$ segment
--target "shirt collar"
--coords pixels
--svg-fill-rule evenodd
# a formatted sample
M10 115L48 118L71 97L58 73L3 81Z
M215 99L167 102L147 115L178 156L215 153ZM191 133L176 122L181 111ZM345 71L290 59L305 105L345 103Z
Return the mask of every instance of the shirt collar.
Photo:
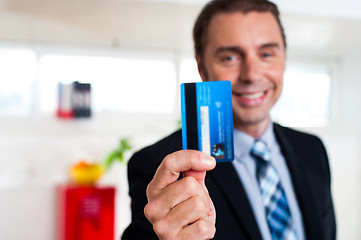
M248 155L256 139L253 137L237 129L234 129L234 144L235 146L234 151L236 160L240 160L244 159L244 156ZM259 139L263 140L267 145L271 151L276 141L275 135L273 129L273 124L271 121L266 130L262 136Z

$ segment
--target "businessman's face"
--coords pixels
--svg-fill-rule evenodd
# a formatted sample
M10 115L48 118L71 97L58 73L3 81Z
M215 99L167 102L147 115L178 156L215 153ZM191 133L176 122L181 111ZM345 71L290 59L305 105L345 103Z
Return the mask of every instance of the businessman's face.
M213 17L209 25L203 58L197 57L200 73L203 81L229 80L232 84L232 88L234 123L235 127L252 135L254 130L263 131L270 119L269 112L280 96L283 84L283 78L285 55L285 48L282 37L280 28L275 19L271 13L265 13L251 12L247 14L237 12L230 14L218 14Z

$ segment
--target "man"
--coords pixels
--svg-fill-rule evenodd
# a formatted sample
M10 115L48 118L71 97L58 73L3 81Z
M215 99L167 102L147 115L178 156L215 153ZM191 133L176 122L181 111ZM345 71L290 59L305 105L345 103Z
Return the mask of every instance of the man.
M286 41L276 5L265 0L214 0L207 4L198 17L193 32L198 69L203 81L230 80L232 87L234 126L235 160L231 163L218 163L210 156L194 150L181 150L181 133L178 131L157 143L136 153L130 161L128 173L130 192L132 200L132 222L123 234L123 239L260 239L335 239L336 225L330 187L330 174L327 156L322 142L316 137L287 128L271 122L269 113L281 94L285 64ZM270 177L274 177L272 183L266 182ZM269 154L256 155L261 152ZM259 143L263 148L260 152Z

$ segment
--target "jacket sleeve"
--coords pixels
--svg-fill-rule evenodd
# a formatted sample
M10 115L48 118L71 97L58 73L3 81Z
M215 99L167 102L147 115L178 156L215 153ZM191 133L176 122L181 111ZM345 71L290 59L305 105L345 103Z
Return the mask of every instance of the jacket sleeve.
M131 223L126 229L123 234L121 239L126 240L136 240L141 239L147 240L158 239L156 235L153 230L153 228L149 221L146 218L144 214L144 208L147 203L146 193L146 189L149 183L152 179L158 165L154 163L154 159L151 155L148 150L142 150L134 155L130 160L128 164L128 172L129 194L131 198L131 210L132 216Z
M336 220L331 190L331 175L328 157L327 154L325 147L320 139L318 139L318 140L320 144L321 153L323 161L325 176L327 176L327 180L329 192L327 200L325 204L326 208L322 216L324 220L323 223L322 221L325 234L325 239L335 240L336 238Z

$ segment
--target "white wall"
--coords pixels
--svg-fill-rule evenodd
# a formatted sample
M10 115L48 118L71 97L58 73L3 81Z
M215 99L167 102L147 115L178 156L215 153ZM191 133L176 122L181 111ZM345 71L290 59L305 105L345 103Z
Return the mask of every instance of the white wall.
M343 112L346 124L352 126L357 132L361 133L361 127L360 122L361 116L360 99L361 79L360 71L361 63L361 57L357 53L352 55L347 56L342 59L343 70L342 73L342 78L340 79L340 83L343 87L343 99L342 104L343 108Z
M55 226L56 222L55 213L56 208L55 187L61 184L65 184L70 181L68 173L70 167L80 160L87 160L91 162L98 162L104 160L108 153L118 146L120 138L129 136L134 151L157 140L175 130L178 122L172 116L144 114L119 114L95 116L91 119L74 121L60 120L53 117L30 117L25 119L0 117L0 233L0 239L8 240L33 239L55 239ZM130 221L130 200L128 196L128 190L126 170L126 165L121 165L116 162L109 171L100 179L99 186L110 185L117 187L116 204L116 240ZM125 157L129 158L129 154Z
M96 1L72 0L58 1L36 0L29 1L23 0L2 1L0 3L0 39L12 41L17 40L28 43L45 42L64 44L92 44L106 46L161 48L191 48L191 36L189 30L200 7L184 6L176 4L157 3L133 1L122 1L112 0Z
M361 235L360 222L361 224L361 208L359 201L361 198L361 190L360 186L361 178L361 138L359 133L353 128L344 124L333 124L325 128L314 128L300 129L302 130L316 134L322 138L329 156L332 178L331 177L334 204L337 221L337 233L338 239L342 239L353 240L360 239Z
M38 115L26 118L0 117L0 239L53 239L54 233L55 212L54 186L67 181L67 168L82 157L95 161L104 158L107 153L116 146L120 137L131 136L135 149L145 146L175 129L176 116L138 115L121 113L116 115L96 116L88 121L60 121L49 116ZM36 49L47 49L43 46L62 49L81 47L105 49L118 49L154 52L161 51L173 52L175 59L183 54L192 55L191 27L201 6L130 1L102 0L68 0L58 1L36 0L0 0L0 46L25 46ZM361 118L360 95L361 84L359 70L361 63L359 41L361 34L361 20L286 14L282 15L288 40L288 58L317 59L333 62L335 66L335 78L333 84L333 114L331 123L327 128L305 129L321 136L325 143L329 153L333 177L333 190L339 229L339 239L346 240L361 239L361 209L358 202L361 197L361 189L359 185L361 178L361 127L359 123ZM110 183L118 187L117 238L130 219L125 170L125 166L116 166L103 180L103 184Z

